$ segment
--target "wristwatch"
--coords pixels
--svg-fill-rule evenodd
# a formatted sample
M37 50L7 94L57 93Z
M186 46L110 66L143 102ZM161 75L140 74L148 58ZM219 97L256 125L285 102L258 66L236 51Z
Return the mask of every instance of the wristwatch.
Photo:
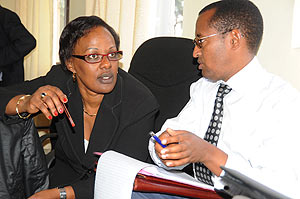
M64 187L59 187L58 190L59 188L60 195L60 199L66 199L67 197L66 191Z

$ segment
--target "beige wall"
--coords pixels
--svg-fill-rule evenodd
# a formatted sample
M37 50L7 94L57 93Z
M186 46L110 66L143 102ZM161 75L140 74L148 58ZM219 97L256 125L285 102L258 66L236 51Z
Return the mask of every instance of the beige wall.
M15 0L0 0L0 2L1 6L2 6L11 10L15 10Z
M300 90L300 48L296 49L291 48L292 22L294 0L252 0L258 6L262 13L264 19L265 25L264 37L258 56L262 64L267 70L280 76L284 79L288 81L298 89ZM195 22L199 11L206 5L215 1L213 0L185 0L184 7L183 37L194 38ZM85 4L83 4L81 0L72 0L70 5L71 9L70 14L70 21L80 15L84 15L85 9ZM15 0L0 0L1 5L15 11Z
M288 81L300 91L300 48L296 49L291 48L292 26L294 0L253 0L260 10L263 16L265 26L263 39L258 56L262 64L267 70L280 76L284 79ZM183 37L194 38L195 22L199 11L206 5L215 1L211 0L185 0L184 5L184 12Z
M85 1L79 0L71 0L70 3L70 21L74 19L79 16L84 15L85 15ZM0 3L2 6L14 11L16 10L15 1L16 0L0 0Z
M70 15L69 21L71 21L76 18L80 16L84 16L85 14L85 1L79 0L71 0L70 3L70 13L69 17Z

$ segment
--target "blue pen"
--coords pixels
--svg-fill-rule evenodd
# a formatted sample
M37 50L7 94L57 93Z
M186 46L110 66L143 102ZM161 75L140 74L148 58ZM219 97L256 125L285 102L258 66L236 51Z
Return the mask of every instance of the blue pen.
M149 132L150 136L154 138L156 141L157 142L161 145L161 147L165 148L167 146L163 144L162 144L160 139L156 136L154 132L150 131L152 132Z

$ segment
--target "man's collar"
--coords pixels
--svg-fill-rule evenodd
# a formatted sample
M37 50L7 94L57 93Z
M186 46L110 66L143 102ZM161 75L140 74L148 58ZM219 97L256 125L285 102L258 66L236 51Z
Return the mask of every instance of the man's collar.
M253 84L258 84L262 83L259 81L261 80L260 76L263 70L262 66L261 66L257 57L255 56L245 67L229 79L226 83L228 85L236 92L243 94L245 92L250 90L248 89L254 88Z

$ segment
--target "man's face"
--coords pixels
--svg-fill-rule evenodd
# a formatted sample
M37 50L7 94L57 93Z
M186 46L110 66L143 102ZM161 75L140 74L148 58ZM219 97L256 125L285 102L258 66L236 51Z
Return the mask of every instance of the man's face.
M225 46L226 34L221 34L217 32L214 28L209 27L209 21L216 10L212 9L201 14L198 18L196 24L196 28L195 39L202 41L200 46L195 45L193 53L193 57L197 58L199 65L199 69L202 69L202 75L208 79L215 81L222 80L227 81L229 78L230 69L229 71L227 67L228 67L229 55L228 56L229 49ZM208 37L202 40L200 39L204 37Z

